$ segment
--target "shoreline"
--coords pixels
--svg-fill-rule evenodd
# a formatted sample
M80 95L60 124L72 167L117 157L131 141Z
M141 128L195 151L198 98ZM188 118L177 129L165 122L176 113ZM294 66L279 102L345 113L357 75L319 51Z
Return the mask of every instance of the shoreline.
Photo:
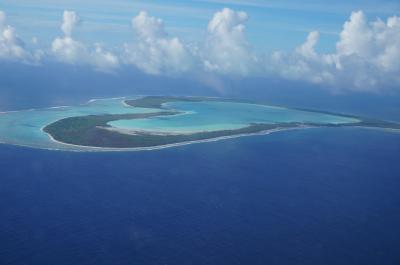
M45 107L33 108L16 110L4 111L0 111L0 114L14 113L19 112L31 111L42 110L48 110L55 109L72 107L81 106L86 106L94 102L104 100L113 100L122 99L121 103L122 102L128 97L114 97L112 98L97 98L87 100L86 102L75 105L65 105L61 106Z
M26 111L45 110L72 107L81 106L85 106L97 101L106 100L114 100L121 99L122 104L128 106L131 108L133 107L125 103L126 98L139 98L149 96L163 96L161 95L132 95L130 96L126 96L106 98L94 98L90 99L83 103L79 103L76 105L65 105L61 106L45 107L31 108L12 110L0 111L0 115L1 114L13 113ZM172 95L170 96L175 96L180 97L178 96L185 97L199 97L220 99L222 97L202 96L192 96L176 95Z
M49 138L53 142L61 145L73 147L77 149L69 149L46 147L35 146L24 144L11 143L0 141L0 145L7 145L20 147L24 148L44 150L52 151L65 152L73 152L94 153L117 152L128 152L151 151L161 150L171 148L200 143L206 143L232 139L244 137L256 136L260 136L272 134L287 131L309 129L331 129L328 127L299 126L294 128L279 128L253 133L242 134L218 137L214 138L200 140L194 141L188 141L179 143L163 145L151 147L123 148L117 148L97 147L76 145L72 144L64 143L55 139L49 134L43 131ZM400 133L400 129L393 129L381 128L362 126L349 126L348 129L378 130L388 133Z
M42 149L63 151L84 152L129 152L144 151L161 150L161 149L177 147L187 145L201 143L213 142L243 137L262 135L268 135L274 133L285 131L295 130L308 129L318 128L320 127L308 126L298 126L300 127L286 128L279 128L252 133L248 133L218 137L200 140L186 141L178 143L170 144L148 147L137 147L123 148L101 147L97 147L80 145L76 145L62 142L55 139L49 134L43 131L45 133L49 136L50 140L58 144L79 148L82 150L73 149L69 150L67 149L61 149L53 148L55 149L40 148Z
M232 139L244 137L256 136L260 136L272 134L287 131L309 129L316 129L320 128L327 129L331 129L328 127L299 126L294 128L278 128L254 133L240 134L236 135L224 136L213 138L194 141L188 141L179 143L163 145L151 147L123 148L116 148L98 147L84 146L65 143L59 141L53 138L52 136L45 132L49 137L52 142L59 144L73 147L78 148L76 149L69 149L38 147L20 144L16 144L0 142L0 144L11 145L27 148L53 151L68 152L83 152L94 153L117 152L129 152L152 151L161 150L165 149L201 143L208 143ZM345 128L358 129L376 130L383 131L389 133L400 133L400 129L393 129L379 128L363 126L350 126ZM77 149L81 148L80 150Z
M128 147L124 148L112 147L103 147L89 146L65 143L57 140L50 134L44 131L44 128L48 125L66 118L64 117L48 123L40 128L40 132L48 136L49 142L45 142L50 146L37 146L28 144L8 143L0 140L0 144L12 145L36 149L60 151L77 152L121 152L144 151L157 150L187 145L191 144L211 142L242 137L260 135L268 135L276 132L294 130L314 128L324 128L325 126L304 125L288 128L279 128L269 129L257 132L249 133L238 133L238 134L222 136L199 140L190 140L181 142L145 147ZM130 98L136 98L147 97L144 95L137 95L135 96L90 99L85 103L80 104L77 106L87 106L94 102L104 100L121 100L119 101L124 107L135 108L132 106L127 104L125 101ZM2 112L0 114L39 110L47 110L72 107L75 106L57 106L52 107L33 109L17 110ZM396 133L400 132L400 129L381 128L364 126L348 126L350 127L364 129L376 129L391 133ZM176 115L186 115L192 113L192 111L184 111ZM52 147L50 143L55 143L60 146ZM266 105L270 107L284 108L279 106L274 106ZM209 98L220 98L218 97L206 97ZM256 103L244 103L247 104L258 104ZM191 98L196 96L187 96Z

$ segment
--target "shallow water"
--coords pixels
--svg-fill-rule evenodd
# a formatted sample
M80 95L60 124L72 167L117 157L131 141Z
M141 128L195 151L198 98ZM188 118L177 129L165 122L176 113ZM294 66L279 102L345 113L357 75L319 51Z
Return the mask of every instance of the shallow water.
M145 119L112 121L110 125L120 128L167 132L182 132L187 133L203 131L210 131L242 128L254 123L299 122L342 123L355 122L355 119L338 116L263 105L228 102L172 102L165 104L166 108L185 112L180 115L157 117ZM84 105L10 112L0 114L0 142L4 143L41 148L81 151L88 150L99 150L95 148L67 145L53 141L48 135L42 131L43 127L57 120L69 117L80 116L106 114L144 113L160 111L158 109L134 108L123 104L123 98L92 100Z
M342 123L357 122L357 120L350 118L313 112L309 112L292 109L262 105L231 102L221 102L206 101L202 102L173 102L164 104L165 108L188 111L188 114L174 116L160 117L154 117L150 119L121 120L108 123L115 127L130 129L142 129L152 131L183 132L190 133L194 132L235 129L242 128L254 123L266 123L270 124L284 122L304 122L327 123Z
M154 112L154 109L136 108L129 107L122 104L122 99L108 99L90 100L87 104L75 106L66 106L54 108L27 110L12 112L0 113L0 142L10 144L20 145L32 147L51 149L74 150L86 150L89 148L81 147L77 147L62 144L52 141L48 135L42 131L42 128L51 123L60 119L77 116L95 115L104 114L113 114L136 113Z

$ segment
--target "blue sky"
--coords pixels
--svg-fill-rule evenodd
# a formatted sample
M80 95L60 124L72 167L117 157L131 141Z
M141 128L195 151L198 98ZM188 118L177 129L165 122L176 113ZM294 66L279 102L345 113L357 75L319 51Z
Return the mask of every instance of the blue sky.
M104 0L2 0L0 4L0 9L7 12L10 24L17 28L20 36L24 39L30 39L35 36L39 38L41 45L48 45L54 37L59 35L60 18L65 9L77 11L83 22L76 32L77 37L87 41L104 42L110 45L117 45L134 37L130 25L131 18L142 10L162 19L168 31L186 41L200 41L205 34L207 24L215 12L224 7L228 7L248 13L249 19L246 26L247 36L254 49L261 51L270 51L278 49L290 50L302 43L309 31L318 30L321 34L321 39L318 47L319 51L332 51L344 22L348 18L352 11L363 10L369 18L381 17L383 18L400 13L400 2L388 0L375 1L367 0L349 1L339 0L329 4L325 1L317 0L300 1L274 0L259 1L255 0L248 1L240 0L233 1L223 0L159 1L143 1L121 0L110 1Z
M175 78L191 76L207 83L219 84L218 79L251 77L308 82L336 92L384 92L400 89L400 2L396 0L357 0L351 1L339 0L329 3L319 0L303 0L299 1L277 0L201 0L181 1L83 0L3 0L0 4L0 62L16 62L40 67L48 63L59 63L68 67L89 66L95 71L105 74L117 75L126 68L149 75L171 76Z

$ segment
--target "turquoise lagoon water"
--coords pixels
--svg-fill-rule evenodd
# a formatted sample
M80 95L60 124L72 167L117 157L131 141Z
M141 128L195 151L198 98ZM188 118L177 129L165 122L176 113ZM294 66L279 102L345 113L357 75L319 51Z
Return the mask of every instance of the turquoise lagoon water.
M122 99L102 99L89 101L86 105L70 106L42 109L28 110L0 113L0 143L19 145L38 148L69 150L73 151L90 150L94 148L88 147L82 147L63 144L52 141L50 137L46 133L42 131L43 127L57 120L69 117L102 114L144 113L158 111L153 109L139 108L133 108L122 104Z
M227 129L235 129L247 126L252 123L300 122L337 123L343 123L356 122L357 120L350 118L313 112L309 112L291 109L261 105L229 102L171 102L163 105L167 108L182 111L183 114L171 116L155 117L147 119L127 120L121 120L108 123L119 128L167 132L186 132L211 131ZM99 150L91 147L74 146L55 142L45 133L41 129L48 124L57 120L69 117L90 115L107 114L142 113L156 112L160 109L135 108L125 105L122 99L109 99L93 100L84 105L20 111L0 113L0 143L19 145L39 148L69 150L75 151L94 150ZM101 150L110 150L105 147Z
M129 129L141 129L151 131L174 132L183 132L188 133L242 128L254 123L266 123L270 124L282 122L303 122L332 123L336 124L341 123L357 122L356 119L326 114L311 112L297 110L279 107L262 105L232 102L225 102L206 101L202 102L174 102L163 104L164 107L181 111L187 111L185 114L174 116L153 117L149 119L121 120L110 122L109 125L120 128Z

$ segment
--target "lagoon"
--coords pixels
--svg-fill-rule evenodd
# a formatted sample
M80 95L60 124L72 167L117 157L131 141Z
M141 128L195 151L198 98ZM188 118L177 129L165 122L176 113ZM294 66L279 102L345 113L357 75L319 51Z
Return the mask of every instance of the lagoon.
M209 101L190 102L177 100L162 104L162 110L175 111L180 113L176 115L158 116L143 119L115 120L107 124L117 129L158 132L164 133L187 134L203 132L213 132L225 130L235 130L248 127L253 124L302 123L334 124L356 123L360 121L355 118L318 112L306 111L281 107L237 102L233 101L219 101L214 99ZM0 143L19 145L38 148L77 151L122 150L134 150L134 148L101 148L90 146L83 146L67 144L54 140L50 135L43 131L44 127L56 121L71 117L84 117L90 115L105 115L151 113L161 112L159 108L132 107L126 104L124 100L140 98L138 97L131 97L127 98L116 98L91 100L86 104L75 106L65 106L41 109L26 110L2 113L0 115Z

